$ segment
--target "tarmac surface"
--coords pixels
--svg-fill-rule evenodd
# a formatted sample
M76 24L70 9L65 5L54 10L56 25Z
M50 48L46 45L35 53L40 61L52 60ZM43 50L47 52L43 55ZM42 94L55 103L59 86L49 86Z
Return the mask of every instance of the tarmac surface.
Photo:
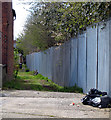
M15 90L11 91L2 91L2 96L4 97L0 97L0 112L1 118L109 118L109 113L111 110L111 109L107 108L108 109L101 109L86 105L83 105L81 102L81 98L83 98L84 94L76 93L72 93L54 92L44 92L38 91L18 90ZM72 104L73 102L74 104L74 105Z

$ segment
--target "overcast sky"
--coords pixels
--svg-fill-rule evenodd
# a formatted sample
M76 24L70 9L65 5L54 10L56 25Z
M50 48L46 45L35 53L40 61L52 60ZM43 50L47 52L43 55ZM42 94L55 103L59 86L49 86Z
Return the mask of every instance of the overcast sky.
M19 34L23 32L23 27L26 19L29 13L29 12L24 9L25 8L27 8L28 10L29 6L28 5L24 5L20 2L17 1L19 0L13 0L13 8L16 12L16 20L14 22L14 39L16 39L18 35Z

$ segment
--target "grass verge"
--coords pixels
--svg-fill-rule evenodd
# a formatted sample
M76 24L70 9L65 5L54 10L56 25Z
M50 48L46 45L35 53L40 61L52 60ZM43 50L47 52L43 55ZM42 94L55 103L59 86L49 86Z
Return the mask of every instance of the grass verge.
M72 87L66 87L60 86L56 84L46 77L42 76L41 74L35 75L33 75L33 72L19 72L17 78L11 81L8 81L3 84L3 89L8 90L8 89L23 90L30 90L43 91L47 91L62 92L70 92L81 93L83 92L82 88L80 88L76 85Z

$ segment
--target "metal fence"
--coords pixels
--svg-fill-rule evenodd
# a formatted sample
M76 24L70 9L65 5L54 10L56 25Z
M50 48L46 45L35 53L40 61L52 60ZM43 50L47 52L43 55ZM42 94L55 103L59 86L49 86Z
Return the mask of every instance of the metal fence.
M109 71L111 71L110 62L111 57L110 53L111 53L110 49L111 41L111 37L109 36L111 31L111 20L109 21L108 21L104 29L102 24L96 27L97 28L88 27L87 30L76 38L72 38L70 41L66 42L62 45L57 47L52 47L43 52L34 53L27 55L26 60L27 66L31 71L36 70L42 75L47 77L56 83L63 86L74 86L76 83L79 87L83 88L84 93L85 93L91 88L97 88L100 90L109 92L108 93L108 95L111 91L111 84L109 75Z

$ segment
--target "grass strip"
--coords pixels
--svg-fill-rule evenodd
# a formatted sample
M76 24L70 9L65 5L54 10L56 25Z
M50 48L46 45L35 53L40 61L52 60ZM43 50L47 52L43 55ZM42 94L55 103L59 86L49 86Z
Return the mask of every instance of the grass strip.
M3 90L15 89L16 90L31 90L42 91L46 91L61 92L66 92L79 93L83 93L83 92L82 88L78 87L75 83L75 86L71 87L64 87L56 84L51 80L47 78L49 77L44 77L44 76L40 74L36 75L33 75L33 72L21 72L19 71L17 78L12 80L13 81L8 81L3 84Z

